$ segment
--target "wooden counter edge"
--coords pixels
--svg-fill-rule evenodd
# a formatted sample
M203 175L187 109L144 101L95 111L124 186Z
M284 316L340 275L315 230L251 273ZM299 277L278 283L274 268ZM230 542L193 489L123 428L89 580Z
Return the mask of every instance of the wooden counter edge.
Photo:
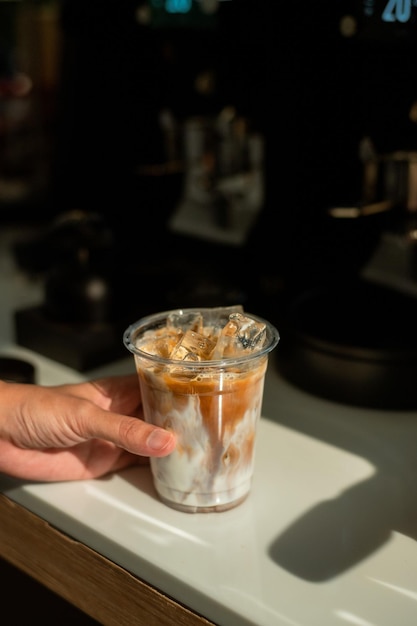
M67 536L44 520L8 498L5 494L0 494L0 556L105 626L215 626L213 623L173 600L85 545Z

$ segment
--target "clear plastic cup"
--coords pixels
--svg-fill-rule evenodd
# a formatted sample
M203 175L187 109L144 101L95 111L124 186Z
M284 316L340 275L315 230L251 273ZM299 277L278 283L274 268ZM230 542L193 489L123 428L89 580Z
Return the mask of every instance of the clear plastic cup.
M166 457L149 459L155 487L162 501L173 508L191 513L227 510L243 502L250 492L254 466L256 432L262 406L264 382L269 354L279 342L279 333L273 325L259 317L245 312L239 307L188 309L162 312L142 318L128 327L123 336L124 345L134 356L141 391L145 421L176 432L177 445L174 451Z

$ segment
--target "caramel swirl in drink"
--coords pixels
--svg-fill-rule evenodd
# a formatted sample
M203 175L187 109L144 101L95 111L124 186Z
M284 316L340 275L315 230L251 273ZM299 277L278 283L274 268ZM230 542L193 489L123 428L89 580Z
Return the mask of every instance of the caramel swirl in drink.
M254 451L257 425L261 412L264 381L269 352L277 345L279 338L278 332L272 325L258 317L246 314L241 306L204 309L188 309L166 312L144 318L128 328L124 336L125 345L134 355L140 384L145 420L173 431L177 434L177 447L169 456L160 458L150 458L155 487L161 499L170 506L188 512L222 511L237 505L245 499L250 491L254 465Z

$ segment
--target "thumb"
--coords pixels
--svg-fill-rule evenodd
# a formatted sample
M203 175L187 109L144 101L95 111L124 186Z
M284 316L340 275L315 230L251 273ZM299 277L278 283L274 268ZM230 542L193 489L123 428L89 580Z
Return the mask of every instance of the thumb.
M149 424L138 418L118 414L102 410L98 410L93 417L91 415L88 421L87 431L90 437L104 439L136 455L160 457L168 455L174 450L176 443L176 437L174 433L165 429Z

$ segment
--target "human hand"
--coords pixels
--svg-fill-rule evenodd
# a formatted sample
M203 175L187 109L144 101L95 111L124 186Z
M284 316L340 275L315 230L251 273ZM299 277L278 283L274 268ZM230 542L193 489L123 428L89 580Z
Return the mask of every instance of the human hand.
M142 420L141 401L137 375L112 377L74 384L51 387L0 382L0 472L19 478L42 481L78 480L98 477L134 464L146 463L150 456L166 456L175 449L176 439L173 433L146 423Z

